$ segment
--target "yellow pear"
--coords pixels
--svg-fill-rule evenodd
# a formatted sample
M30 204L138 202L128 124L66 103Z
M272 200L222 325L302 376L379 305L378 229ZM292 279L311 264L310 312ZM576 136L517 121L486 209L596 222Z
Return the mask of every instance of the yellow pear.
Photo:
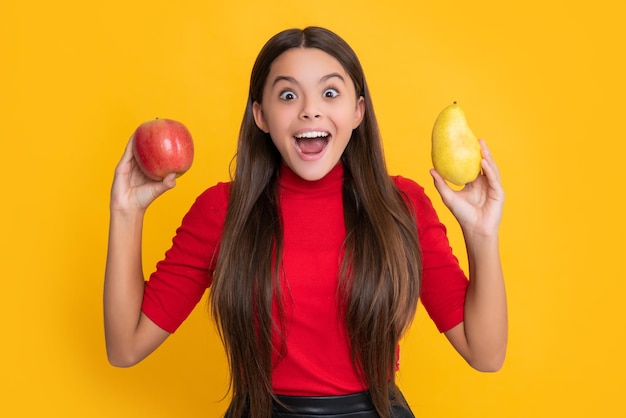
M480 172L482 159L480 145L476 137L468 126L464 112L456 102L441 111L435 122L432 133L432 161L435 169L444 179L458 186L464 185L475 180Z

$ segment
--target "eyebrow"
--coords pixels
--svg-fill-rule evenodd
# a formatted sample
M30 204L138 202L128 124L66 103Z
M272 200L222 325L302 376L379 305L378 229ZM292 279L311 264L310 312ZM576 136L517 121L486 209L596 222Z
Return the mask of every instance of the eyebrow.
M298 85L299 83L294 77L290 76L277 76L274 80L272 84L272 85L276 85L276 84L281 81L285 81ZM320 79L320 83L326 82L327 81L332 78L338 78L342 81L345 82L345 81L344 77L340 74L336 72L332 73L331 73L324 76Z

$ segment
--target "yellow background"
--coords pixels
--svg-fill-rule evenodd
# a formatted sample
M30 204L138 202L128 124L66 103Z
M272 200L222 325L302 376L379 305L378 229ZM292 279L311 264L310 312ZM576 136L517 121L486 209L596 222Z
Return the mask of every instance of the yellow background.
M226 406L227 373L222 350L203 302L174 336L152 356L132 369L115 369L107 364L104 348L101 299L108 224L108 195L114 167L136 125L155 116L182 120L195 135L196 161L177 187L152 205L146 218L144 256L146 275L163 255L183 214L201 190L226 178L245 101L249 74L255 55L269 37L282 29L316 24L335 30L353 46L364 64L383 134L390 171L413 178L425 186L448 228L458 256L465 257L459 229L441 203L428 174L430 130L438 111L455 99L463 106L473 130L487 140L500 166L507 195L501 238L510 308L510 347L504 368L497 374L479 374L465 365L421 310L403 346L401 385L419 417L626 417L623 395L626 366L624 358L624 269L626 224L624 220L625 117L624 10L618 1L581 2L533 0L509 3L495 0L451 1L183 1L7 1L0 12L1 124L0 315L2 319L0 415L8 417L54 416L73 417L217 417Z

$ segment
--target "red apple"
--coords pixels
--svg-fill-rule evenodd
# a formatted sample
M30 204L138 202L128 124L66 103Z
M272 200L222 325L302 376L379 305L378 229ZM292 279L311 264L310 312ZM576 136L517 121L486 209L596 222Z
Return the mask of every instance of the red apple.
M192 165L194 152L194 148L191 134L183 124L174 120L158 118L141 124L134 133L133 153L139 167L150 179L161 181L168 173L176 173L177 177L186 172Z

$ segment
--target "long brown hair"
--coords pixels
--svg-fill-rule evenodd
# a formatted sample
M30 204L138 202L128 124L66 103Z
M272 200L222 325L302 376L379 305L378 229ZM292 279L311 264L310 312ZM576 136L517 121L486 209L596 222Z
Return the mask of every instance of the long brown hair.
M262 103L264 86L273 61L290 48L317 48L333 56L342 64L354 83L357 97L362 96L366 106L363 122L355 129L342 157L345 175L343 190L344 214L346 227L345 254L339 274L338 299L350 340L355 368L368 387L373 403L382 418L391 415L391 398L399 399L395 378L396 346L413 319L420 289L421 259L413 212L387 173L379 131L368 89L360 62L348 44L331 31L318 27L284 30L270 39L261 50L253 67L248 100L239 135L235 171L230 191L229 204L211 294L211 308L227 353L230 367L232 399L228 417L240 417L247 408L251 418L270 418L273 398L271 379L273 350L284 354L287 347L274 347L272 334L282 335L282 318L272 318L272 302L280 302L279 272L282 252L282 233L276 190L281 157L268 135L256 126L252 112L253 102Z

